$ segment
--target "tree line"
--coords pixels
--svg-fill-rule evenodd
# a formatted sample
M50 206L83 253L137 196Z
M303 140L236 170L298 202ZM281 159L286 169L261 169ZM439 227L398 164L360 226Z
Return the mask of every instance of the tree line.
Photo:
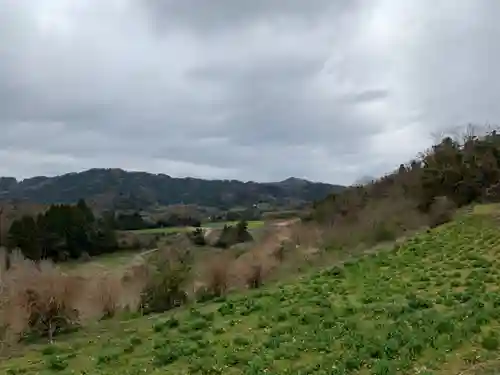
M188 215L180 215L173 213L165 217L155 221L145 219L138 211L131 213L118 213L117 215L111 214L110 218L112 220L111 224L115 230L134 230L158 228L177 227L197 227L201 226L201 222L198 218Z
M398 170L379 179L366 184L353 186L337 194L333 194L321 201L315 203L313 213L308 218L323 222L333 223L348 218L355 218L357 214L369 205L378 200L386 199L390 196L404 199L409 202L413 202L415 210L425 213L430 213L438 202L443 198L456 207L462 207L474 202L500 202L500 135L495 130L485 132L481 135L476 135L469 127L469 132L460 139L449 137L445 137L417 158L406 164L401 164Z
M105 217L97 219L84 200L79 200L76 205L63 204L59 205L51 205L46 211L35 216L26 215L12 223L8 232L8 245L9 249L19 248L26 258L36 261L44 259L50 259L54 261L62 261L70 259L77 259L85 255L93 256L114 251L118 248L115 232L112 225L112 221Z

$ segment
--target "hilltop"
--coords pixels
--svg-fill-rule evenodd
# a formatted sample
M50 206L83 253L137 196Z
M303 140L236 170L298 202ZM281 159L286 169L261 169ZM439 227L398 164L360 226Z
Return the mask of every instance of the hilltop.
M71 173L53 177L33 177L21 181L7 177L0 178L0 200L23 200L42 204L65 203L75 203L81 198L102 208L142 209L158 205L165 206L181 204L220 208L225 209L238 206L248 207L260 203L266 203L280 207L300 206L305 203L324 198L330 193L341 190L343 186L315 182L294 178L290 178L280 182L263 183L232 180L208 180L193 178L176 178L163 174L153 174L145 172L132 172L119 169L91 169L77 173Z

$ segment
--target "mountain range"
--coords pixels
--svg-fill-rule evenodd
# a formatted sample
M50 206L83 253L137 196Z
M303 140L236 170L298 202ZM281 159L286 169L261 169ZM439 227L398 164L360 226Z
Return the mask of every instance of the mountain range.
M225 209L238 206L248 206L260 203L266 203L281 207L300 204L321 199L333 192L341 190L343 186L309 181L293 177L279 182L261 183L249 181L245 182L234 180L207 180L195 178L176 178L163 174L127 171L120 169L91 169L86 171L51 177L40 176L21 180L10 177L0 177L0 201L25 201L42 204L73 203L82 198L101 209L136 209L161 205L193 204L195 205Z

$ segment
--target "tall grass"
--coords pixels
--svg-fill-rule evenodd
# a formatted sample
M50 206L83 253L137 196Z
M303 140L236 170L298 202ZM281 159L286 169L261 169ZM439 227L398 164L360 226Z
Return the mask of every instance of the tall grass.
M0 340L4 349L18 343L21 339L32 336L46 337L50 342L56 334L75 328L89 321L115 315L118 311L139 308L140 296L146 281L145 265L136 262L120 273L106 270L83 275L66 273L49 261L37 263L24 258L18 250L9 255L10 266L7 270L5 250L1 249L0 256L3 260L0 264Z

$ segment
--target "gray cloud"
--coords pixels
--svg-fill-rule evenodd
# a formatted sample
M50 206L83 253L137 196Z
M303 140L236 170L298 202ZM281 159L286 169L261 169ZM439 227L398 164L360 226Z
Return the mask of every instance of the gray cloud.
M358 0L339 0L335 1L317 0L307 2L300 0L277 0L269 1L265 0L243 1L219 0L207 2L200 2L196 0L179 1L171 0L143 0L145 8L152 20L152 25L159 31L163 32L178 28L188 32L211 33L225 32L229 29L239 29L247 27L252 27L260 23L278 24L282 22L293 22L297 25L310 26L322 19L326 14L338 17L338 13L344 12L356 7Z
M124 0L96 1L55 0L21 1L0 0L0 174L24 177L39 174L55 174L95 167L119 167L186 176L264 180L276 180L294 176L347 184L364 175L378 175L411 158L431 141L430 134L454 125L476 122L496 122L500 115L496 94L500 87L500 76L493 70L500 64L500 53L496 40L500 35L500 27L493 16L500 10L500 4L486 0L443 0L437 5L429 0L289 1L192 1Z

